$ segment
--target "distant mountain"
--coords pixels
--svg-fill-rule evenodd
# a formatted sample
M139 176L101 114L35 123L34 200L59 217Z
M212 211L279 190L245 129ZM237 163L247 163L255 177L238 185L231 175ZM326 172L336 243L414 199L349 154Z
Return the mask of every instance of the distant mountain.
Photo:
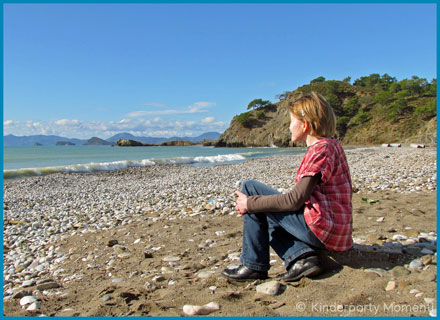
M92 137L92 138L88 140L83 144L86 145L113 145L113 143L99 138L97 137Z
M76 145L82 145L87 140L76 139L72 139L64 137L52 135L44 135L22 136L16 136L11 134L3 137L4 142L4 146L33 146L37 145L50 146L55 146L58 141L70 142Z
M220 133L214 132L209 132L203 134L196 137L172 137L168 138L160 137L145 137L135 136L129 133L122 133L112 136L106 140L114 143L118 141L116 140L122 139L138 141L143 143L150 144L161 144L165 142L181 140L191 141L189 142L197 143L201 142L205 140L216 140L220 137Z
M198 143L204 140L216 140L220 137L220 133L214 132L208 132L196 137L172 137L168 138L160 137L140 137L127 133L122 133L115 135L110 138L105 140L94 137L88 140L84 139L72 139L64 137L52 135L50 135L17 136L10 134L3 137L4 142L4 146L34 146L38 145L47 146L55 146L57 142L61 141L71 143L77 145L94 145L115 144L117 140L122 139L135 140L147 144L155 144L159 145L165 142L181 140L186 140L194 143Z

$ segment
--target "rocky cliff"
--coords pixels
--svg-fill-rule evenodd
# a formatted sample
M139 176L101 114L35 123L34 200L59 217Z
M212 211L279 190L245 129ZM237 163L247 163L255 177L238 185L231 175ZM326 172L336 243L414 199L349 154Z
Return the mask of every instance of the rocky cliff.
M374 74L367 77L362 77L351 84L345 81L332 80L328 81L319 80L285 93L281 101L266 107L249 111L236 116L232 120L229 127L221 136L215 146L224 147L268 147L272 146L285 147L293 145L290 141L288 103L302 93L307 93L313 90L322 94L331 104L337 116L338 120L336 137L347 145L366 145L386 143L412 143L435 144L437 136L436 131L436 79L429 83L424 79L414 77L410 80L406 79L399 82L394 78Z

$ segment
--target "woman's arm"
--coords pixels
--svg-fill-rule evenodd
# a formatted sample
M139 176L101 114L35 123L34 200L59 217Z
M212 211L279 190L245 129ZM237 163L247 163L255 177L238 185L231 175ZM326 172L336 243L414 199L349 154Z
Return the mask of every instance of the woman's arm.
M285 212L298 211L310 197L313 190L320 181L321 177L320 172L314 176L306 176L299 180L292 190L285 194L281 194L264 196L253 196L247 197L247 211L251 213L272 212Z

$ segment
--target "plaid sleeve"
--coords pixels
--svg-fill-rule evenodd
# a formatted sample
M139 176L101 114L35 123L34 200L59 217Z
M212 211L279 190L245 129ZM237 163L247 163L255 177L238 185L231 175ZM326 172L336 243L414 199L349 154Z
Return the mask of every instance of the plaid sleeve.
M307 165L301 174L300 178L307 176L313 176L320 172L322 176L321 179L323 183L326 183L331 176L332 176L333 168L335 162L331 158L332 153L327 152L327 150L320 149L315 152L311 154L309 159L307 159Z

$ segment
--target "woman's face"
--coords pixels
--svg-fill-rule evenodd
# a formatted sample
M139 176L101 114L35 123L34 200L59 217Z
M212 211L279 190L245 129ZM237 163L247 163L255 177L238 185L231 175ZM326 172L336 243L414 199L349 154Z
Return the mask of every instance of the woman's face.
M307 136L307 132L305 124L305 121L302 121L298 119L290 112L289 111L291 120L290 124L289 129L291 133L291 137L293 142L298 142L305 141Z

